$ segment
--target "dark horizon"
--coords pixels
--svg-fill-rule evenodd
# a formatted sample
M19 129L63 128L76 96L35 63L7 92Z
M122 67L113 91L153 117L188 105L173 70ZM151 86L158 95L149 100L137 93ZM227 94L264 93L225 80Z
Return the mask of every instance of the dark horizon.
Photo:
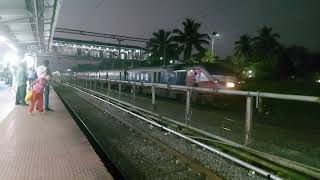
M59 17L57 27L62 28L69 28L102 33L106 33L144 38L150 38L153 32L161 28L169 30L180 27L181 22L187 17L191 17L202 23L201 33L210 33L215 30L220 33L221 37L215 41L215 50L218 56L224 56L231 55L235 42L241 34L255 35L257 30L265 25L272 27L274 31L280 34L280 42L287 46L295 45L304 46L312 52L320 52L320 47L318 44L320 37L317 35L320 30L320 24L315 22L320 17L317 8L320 4L320 1L312 0L307 2L283 0L282 2L277 1L259 2L252 0L244 2L240 2L232 0L227 2L204 0L200 3L189 0L183 1L183 5L180 0L172 1L167 0L161 1L140 0L139 2L134 2L127 0L115 0L111 1L97 0L91 0L90 2L83 0L64 0ZM73 38L83 40L98 40L76 36L64 35L60 33L55 33L55 37ZM109 40L100 39L103 42L114 42Z

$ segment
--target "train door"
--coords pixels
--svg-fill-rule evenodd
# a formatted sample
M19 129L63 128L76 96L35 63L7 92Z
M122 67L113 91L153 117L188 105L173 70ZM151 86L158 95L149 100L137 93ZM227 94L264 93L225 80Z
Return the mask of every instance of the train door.
M153 82L156 83L160 83L161 73L162 72L153 72Z
M198 82L197 83L198 79L197 79L201 72L199 69L190 69L192 70L188 70L186 80L186 85L189 86L196 86Z
M175 83L177 85L186 85L186 80L187 74L186 70L177 70L179 71L175 71L175 80L176 78Z
M186 81L187 81L186 84L188 86L195 86L209 88L209 87L213 87L213 82L211 82L207 76L200 70L202 69L193 69L188 71Z

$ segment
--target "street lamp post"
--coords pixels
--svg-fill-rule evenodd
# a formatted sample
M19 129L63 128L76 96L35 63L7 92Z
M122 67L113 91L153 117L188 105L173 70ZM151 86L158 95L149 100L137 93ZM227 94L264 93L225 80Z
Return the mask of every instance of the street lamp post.
M220 35L216 32L213 32L210 34L209 35L211 39L211 53L212 57L213 55L214 51L213 53L214 43L214 37L218 37Z

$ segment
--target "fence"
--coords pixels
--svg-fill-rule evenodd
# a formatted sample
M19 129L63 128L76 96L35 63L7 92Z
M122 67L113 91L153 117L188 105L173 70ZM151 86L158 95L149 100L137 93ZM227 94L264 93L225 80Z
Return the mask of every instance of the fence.
M217 89L196 87L176 85L172 85L153 83L147 83L127 81L115 80L103 80L84 78L79 79L72 79L78 84L82 82L86 87L91 89L95 88L96 90L99 80L103 89L103 83L107 83L108 95L110 95L111 86L112 82L118 84L118 88L119 96L121 93L121 85L126 84L132 87L132 93L134 98L137 86L144 87L151 87L151 99L152 105L156 105L156 88L163 89L170 91L181 91L186 92L185 119L187 125L190 118L191 109L190 106L192 92L209 93L231 95L246 96L246 100L245 125L245 144L250 143L250 137L252 129L253 106L254 98L256 99L256 108L259 109L262 105L262 98L270 98L286 100L299 101L315 103L320 103L320 97L310 96L306 96L286 94L281 94L261 92L243 91L233 90Z

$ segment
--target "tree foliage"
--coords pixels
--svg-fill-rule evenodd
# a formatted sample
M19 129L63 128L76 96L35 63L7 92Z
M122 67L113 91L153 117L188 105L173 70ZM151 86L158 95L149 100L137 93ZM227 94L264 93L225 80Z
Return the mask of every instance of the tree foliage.
M264 77L268 76L268 72L272 72L273 69L277 66L280 59L282 55L281 52L282 48L278 40L279 36L280 37L278 33L274 33L271 27L264 26L257 31L257 36L253 37L253 38L246 34L240 36L240 39L235 42L234 58L233 56L232 61L238 72L240 72L247 67L252 67L250 68L258 71L257 75L261 74L260 77Z
M206 48L203 46L209 45L209 36L206 34L202 34L199 32L201 24L197 22L193 19L187 18L182 24L182 29L174 29L172 35L170 31L166 31L162 29L158 31L153 33L153 37L148 41L146 47L148 51L152 53L152 56L148 58L148 62L153 64L158 63L159 59L163 59L164 64L168 64L169 61L179 59L180 56L186 64L194 63L199 63L206 54Z
M174 37L175 41L179 43L179 48L183 53L183 58L186 63L192 63L192 58L202 56L206 50L207 49L202 46L206 45L209 45L209 37L207 34L203 34L199 33L199 30L201 26L201 24L192 19L188 18L181 24L183 25L183 29L176 29L173 31L175 35ZM200 60L195 60L198 61Z
M150 51L151 53L151 59L157 60L159 59L160 60L166 65L170 59L174 59L178 57L178 46L175 41L174 41L170 31L165 31L164 29L160 29L158 32L154 32L153 35L153 36L147 43L146 47L149 53Z
M280 46L279 41L278 43L278 38L280 38L280 35L277 33L272 32L272 28L270 27L264 26L264 27L258 30L258 37L257 35L254 39L254 47L257 54L258 55L264 59L274 55L279 52Z
M254 49L253 46L253 41L251 37L249 35L245 34L243 35L241 35L239 40L235 42L235 55L239 57L243 57L249 61L253 54Z
M204 63L208 63L209 64L214 63L215 59L214 53L213 55L210 51L206 51L201 59L201 62Z

